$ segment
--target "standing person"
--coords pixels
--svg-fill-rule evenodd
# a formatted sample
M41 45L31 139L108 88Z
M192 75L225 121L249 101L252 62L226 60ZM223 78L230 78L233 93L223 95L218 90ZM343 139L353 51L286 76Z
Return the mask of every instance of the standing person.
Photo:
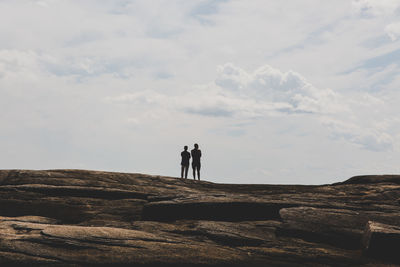
M188 170L189 166L189 162L191 157L190 153L186 150L188 150L188 146L184 146L184 151L181 152L181 159L182 157L181 164L181 178L183 178L185 172L185 179L187 179Z
M194 148L195 149L191 150L192 159L193 177L195 181L196 174L195 176L195 174L197 169L198 180L200 180L200 170L201 166L200 159L202 155L200 150L197 148L199 147L198 144L194 144Z

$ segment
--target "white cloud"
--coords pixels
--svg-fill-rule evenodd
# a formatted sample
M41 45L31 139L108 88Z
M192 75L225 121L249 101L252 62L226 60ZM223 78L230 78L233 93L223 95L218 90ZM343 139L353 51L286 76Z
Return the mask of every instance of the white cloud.
M354 169L370 172L382 170L395 172L400 149L399 123L394 119L399 112L398 104L400 80L398 64L398 1L322 1L318 0L296 1L183 1L179 0L131 1L2 0L0 4L0 121L2 126L0 146L5 148L0 160L5 167L26 168L77 167L99 169L138 171L175 175L176 159L171 155L181 143L189 144L195 139L205 148L206 171L219 182L270 182L271 177L278 177L276 182L298 182L295 176L311 178L313 183L324 183L326 177L346 178L354 173ZM250 170L268 170L255 174ZM388 153L392 159L383 158Z
M400 5L399 1L395 0L354 0L353 5L356 11L360 13L369 15L378 16L382 15L395 14L399 11Z
M113 100L119 102L124 102L152 104L156 103L160 106L166 106L182 110L186 112L210 116L228 116L257 117L271 115L271 113L297 113L328 114L347 110L340 96L329 89L319 89L315 87L299 74L293 71L283 72L270 66L266 65L250 73L230 63L218 67L218 76L215 82L208 85L199 86L196 91L189 92L185 94L176 96L169 96L154 92L146 91L114 97Z
M364 149L375 151L383 151L392 149L394 140L385 128L377 129L378 122L374 121L375 127L363 125L365 119L360 111L378 108L384 106L384 101L369 94L361 93L347 97L343 95L336 93L329 89L319 89L315 87L299 74L293 71L283 72L268 65L263 66L252 72L248 72L230 63L218 67L218 76L215 83L199 86L194 90L182 95L170 96L152 91L146 91L106 98L112 103L125 103L129 105L135 105L148 106L154 109L182 111L189 114L195 114L210 117L230 117L238 119L252 119L267 118L271 116L289 116L293 114L309 114L308 119L318 121L330 130L332 139L343 139Z
M400 33L400 23L399 19L400 11L400 2L396 0L353 0L353 6L356 12L361 15L373 18L379 17L382 18L386 25L383 30L393 41L397 40ZM386 23L391 22L388 24Z
M396 41L400 36L400 22L395 22L397 23L392 23L388 25L385 27L385 31L390 38L394 41Z
M330 128L332 135L333 139L344 139L353 143L365 149L375 151L388 151L393 149L394 143L394 138L389 134L376 127L364 128L354 123L349 123L349 122L331 119L323 120L323 124Z
M216 84L225 90L232 92L239 97L250 98L272 106L277 106L285 107L279 111L293 113L329 113L336 112L345 108L341 103L340 96L330 89L321 89L317 88L311 84L300 74L293 71L283 72L268 65L263 66L250 73L229 63L218 68L219 76L216 81Z
M0 50L0 76L4 79L9 78L9 76L15 76L19 75L29 79L31 79L35 77L34 71L36 73L38 68L37 55L35 52L31 51L5 50Z

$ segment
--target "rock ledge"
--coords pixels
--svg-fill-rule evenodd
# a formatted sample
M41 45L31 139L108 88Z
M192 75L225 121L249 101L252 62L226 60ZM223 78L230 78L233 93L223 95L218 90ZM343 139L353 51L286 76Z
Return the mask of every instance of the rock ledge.
M400 176L394 175L354 177L344 182L331 185L312 186L290 185L254 185L220 184L141 174L119 173L81 170L49 170L41 171L19 170L0 170L0 266L9 266L209 266L392 266L399 263L400 231Z

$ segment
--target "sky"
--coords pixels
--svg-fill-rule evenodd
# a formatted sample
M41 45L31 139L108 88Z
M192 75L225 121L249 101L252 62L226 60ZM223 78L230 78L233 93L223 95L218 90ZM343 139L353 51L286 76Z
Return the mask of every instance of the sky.
M185 144L191 149L196 142L202 151L202 179L220 183L292 184L323 184L342 181L355 175L400 173L400 0L279 0L156 0L152 1L138 0L0 0L0 169L84 169L141 173L180 177L180 154Z

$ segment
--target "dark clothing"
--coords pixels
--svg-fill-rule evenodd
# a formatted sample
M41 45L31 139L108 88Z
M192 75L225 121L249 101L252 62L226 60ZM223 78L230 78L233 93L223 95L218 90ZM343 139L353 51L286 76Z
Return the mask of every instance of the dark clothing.
M192 166L197 166L201 167L200 166L201 150L197 149L193 149L192 151L191 149L192 161Z
M200 180L200 170L201 166L200 159L202 154L201 153L201 149L200 151L197 147L196 149L196 144L195 147L192 151L191 149L192 160L193 176L194 180L195 178L196 171L197 169L198 180Z
M192 162L192 168L193 170L197 170L200 171L201 165L201 163L200 162L196 163Z
M181 153L181 158L182 156L181 165L184 166L189 166L189 161L191 157L190 153L188 151L184 151L182 152Z
M189 165L185 166L186 165L182 165L181 168L181 178L187 178L188 173Z

